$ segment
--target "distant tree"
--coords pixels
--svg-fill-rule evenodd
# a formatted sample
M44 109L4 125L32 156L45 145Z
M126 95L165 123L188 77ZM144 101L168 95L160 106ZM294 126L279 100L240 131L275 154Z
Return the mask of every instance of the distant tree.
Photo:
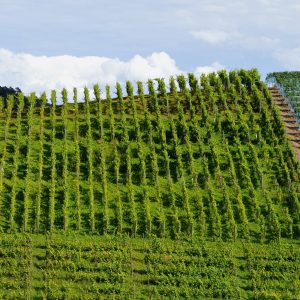
M7 99L8 95L12 95L17 97L18 94L22 92L21 91L18 87L14 88L10 87L3 86L5 87L0 86L0 97L1 97L3 102L3 106L6 107L7 103Z

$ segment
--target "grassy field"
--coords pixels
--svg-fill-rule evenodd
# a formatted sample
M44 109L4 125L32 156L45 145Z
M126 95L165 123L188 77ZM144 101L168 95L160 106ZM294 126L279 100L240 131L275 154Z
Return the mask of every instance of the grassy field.
M170 79L168 85L161 79L143 84L139 81L135 88L128 81L123 93L121 85L117 84L115 98L107 86L105 99L101 101L99 87L95 85L93 93L85 88L84 103L78 103L76 88L73 95L68 95L66 90L62 91L63 105L57 105L55 91L49 100L43 94L38 100L33 93L27 100L21 93L17 98L9 97L0 112L0 234L1 291L4 298L39 298L46 297L55 299L108 298L124 299L131 298L218 298L299 299L299 238L300 234L299 165L287 138L277 108L273 103L269 92L256 70L227 72L198 77L190 74L187 80L182 76Z
M300 283L300 250L299 243L265 244L256 244L245 242L207 242L203 240L173 240L157 238L133 238L125 236L102 236L80 235L74 233L68 234L39 235L35 234L25 235L21 234L5 235L0 238L0 266L0 295L5 299L104 299L209 299L213 298L240 299L299 299Z

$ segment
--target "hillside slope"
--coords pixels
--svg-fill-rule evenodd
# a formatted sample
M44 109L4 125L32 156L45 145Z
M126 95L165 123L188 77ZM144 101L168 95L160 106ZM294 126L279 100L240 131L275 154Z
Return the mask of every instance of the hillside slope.
M296 299L300 284L298 273L299 267L300 206L299 201L299 164L285 131L279 110L273 102L268 88L261 80L256 70L242 70L201 76L200 81L191 73L187 80L182 76L170 79L168 89L163 79L144 83L138 82L136 94L131 83L127 81L125 97L120 84L116 86L117 98L112 99L110 88L106 87L106 99L101 100L99 87L95 84L93 96L85 88L84 103L78 103L76 88L72 97L62 90L63 105L56 105L56 92L52 93L50 101L42 94L37 106L35 94L29 96L30 106L24 105L24 95L7 97L7 106L1 108L0 121L0 261L2 294L10 289L10 298L28 296L63 298L67 295L85 294L90 298L103 297L130 298L155 296L195 298L242 297L263 298L278 297ZM291 286L286 286L280 274L286 278L293 278ZM268 273L274 266L278 261L278 274ZM26 282L17 276L23 266ZM20 265L14 258L25 256ZM189 290L185 296L181 287ZM151 255L146 256L149 246ZM130 246L136 244L132 253ZM108 259L112 265L105 266Z

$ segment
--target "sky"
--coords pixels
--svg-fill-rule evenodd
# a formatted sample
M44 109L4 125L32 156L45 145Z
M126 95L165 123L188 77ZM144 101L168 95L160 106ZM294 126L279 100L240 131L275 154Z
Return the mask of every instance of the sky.
M18 87L26 93L33 91L40 92L55 89L90 86L98 82L103 89L105 84L114 85L116 81L137 80L145 81L149 78L163 77L167 78L172 75L191 72L198 74L216 71L221 69L232 70L242 68L257 68L264 78L269 71L300 70L300 4L299 0L175 0L131 0L126 1L82 0L0 0L0 86Z

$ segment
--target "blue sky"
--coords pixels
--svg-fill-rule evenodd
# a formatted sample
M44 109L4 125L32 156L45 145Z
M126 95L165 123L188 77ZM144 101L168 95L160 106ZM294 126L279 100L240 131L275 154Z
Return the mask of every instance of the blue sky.
M18 86L26 92L33 90L41 91L55 88L90 85L96 81L102 84L129 79L135 80L158 76L169 76L174 73L191 72L201 73L225 68L229 70L239 68L258 68L263 77L270 71L289 70L300 70L300 2L295 0L249 0L243 1L229 0L225 1L183 0L148 1L144 0L135 1L69 0L0 0L1 15L0 22L0 85Z

